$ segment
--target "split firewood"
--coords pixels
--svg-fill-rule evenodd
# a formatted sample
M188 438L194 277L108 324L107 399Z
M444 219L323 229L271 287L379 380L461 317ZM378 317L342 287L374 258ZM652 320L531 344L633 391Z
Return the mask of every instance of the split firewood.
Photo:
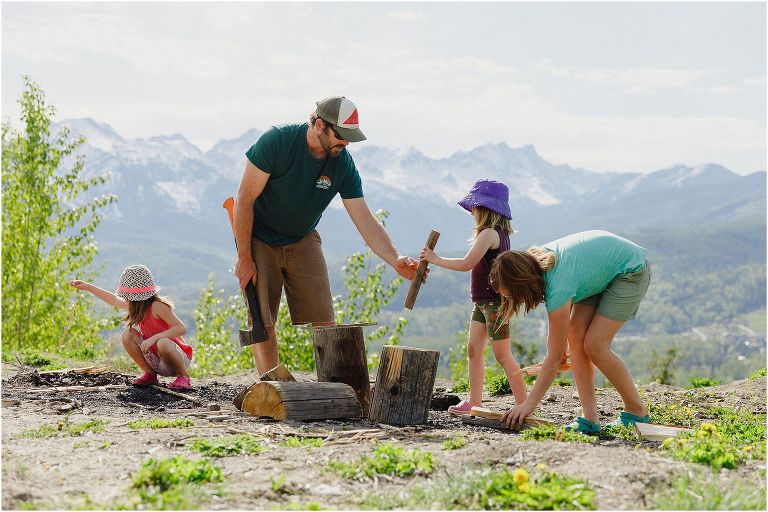
M157 390L167 394L188 400L188 401L200 404L208 404L205 400L201 399L181 393L156 385L152 385L151 387Z
M296 381L296 380L287 368L283 364L279 364L279 365L264 373L260 378L261 381Z
M504 412L493 410L481 407L473 407L470 411L470 418L482 418L490 421L496 423L506 429L501 422ZM554 423L548 420L531 416L524 417L524 426L550 425L554 425Z
M260 382L248 390L242 401L242 410L255 416L268 417L279 420L287 419L304 421L322 419L359 418L363 416L362 410L354 390L349 385L335 382ZM279 430L283 430L280 426L276 425Z

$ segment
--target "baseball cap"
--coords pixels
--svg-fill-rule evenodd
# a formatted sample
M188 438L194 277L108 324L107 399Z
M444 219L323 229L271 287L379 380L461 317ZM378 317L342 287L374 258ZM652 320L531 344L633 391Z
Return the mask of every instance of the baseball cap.
M358 142L366 140L365 136L359 128L358 114L357 107L349 100L343 96L333 96L322 99L317 103L316 114L322 119L334 125L339 134L347 141L352 142Z

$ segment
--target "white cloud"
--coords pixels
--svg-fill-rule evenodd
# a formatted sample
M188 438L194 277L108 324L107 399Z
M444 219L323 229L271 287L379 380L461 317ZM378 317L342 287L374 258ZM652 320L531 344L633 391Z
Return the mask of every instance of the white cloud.
M399 8L389 13L389 17L402 21L409 22L417 21L422 19L425 15L424 9L420 8Z

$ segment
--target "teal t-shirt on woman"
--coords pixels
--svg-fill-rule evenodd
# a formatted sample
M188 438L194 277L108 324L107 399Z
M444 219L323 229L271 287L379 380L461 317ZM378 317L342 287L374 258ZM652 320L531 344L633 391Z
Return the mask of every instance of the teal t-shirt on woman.
M592 230L573 234L543 245L544 248L555 253L558 260L552 269L544 273L545 287L545 299L547 311L551 312L559 308L570 299L575 303L601 292L618 276L639 271L645 267L647 257L645 249L624 238L606 231Z
M254 214L253 237L271 245L282 246L296 243L315 229L323 213L338 192L343 199L363 197L361 180L352 158L345 148L337 156L317 160L309 151L306 139L308 123L275 126L266 131L246 153L248 160L255 166L270 176L263 191L256 199L253 206Z

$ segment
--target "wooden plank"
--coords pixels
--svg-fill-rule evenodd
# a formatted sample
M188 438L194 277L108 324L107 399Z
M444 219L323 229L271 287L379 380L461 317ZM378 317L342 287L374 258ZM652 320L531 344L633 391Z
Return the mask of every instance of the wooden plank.
M167 394L187 400L193 402L193 403L204 404L204 405L208 403L206 400L201 399L178 392L171 390L167 388L156 385L152 385L151 387L166 394Z
M684 432L693 433L693 430L689 428L676 426L651 424L638 422L634 426L636 436L640 439L655 441L663 441L664 439L673 438Z
M405 300L404 307L412 310L413 308L428 265L427 261L421 261L419 264L409 288L407 296ZM441 233L432 229L426 243L427 248L434 249Z
M49 392L53 391L60 392L87 392L104 391L108 389L126 389L133 386L128 385L124 385L108 384L110 385L94 386L56 386L40 388L23 389L19 391L36 393L43 392Z
M491 410L491 409L480 407L472 407L470 414L471 417L480 417L500 422L505 412ZM524 424L529 426L542 425L554 425L554 423L548 420L531 416L527 416L524 420Z

